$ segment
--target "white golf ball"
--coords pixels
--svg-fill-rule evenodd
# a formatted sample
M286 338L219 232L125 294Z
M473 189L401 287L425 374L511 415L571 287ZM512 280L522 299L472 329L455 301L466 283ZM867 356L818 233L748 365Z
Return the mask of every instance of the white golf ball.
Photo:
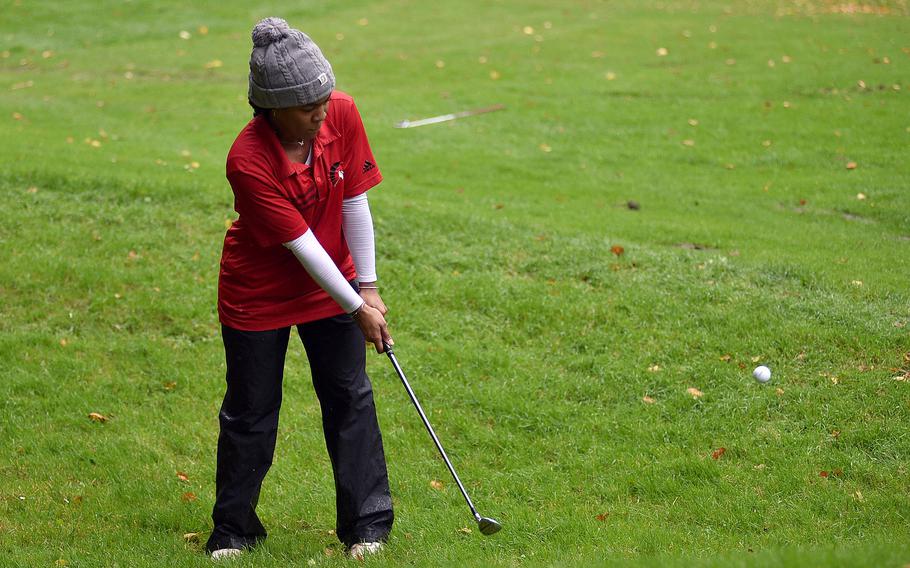
M766 366L762 365L755 368L753 372L753 375L756 380L761 383L767 383L771 378L771 370Z

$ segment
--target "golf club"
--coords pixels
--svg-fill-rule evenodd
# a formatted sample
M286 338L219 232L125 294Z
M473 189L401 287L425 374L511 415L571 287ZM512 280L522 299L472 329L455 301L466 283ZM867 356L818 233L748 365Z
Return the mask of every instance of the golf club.
M424 424L449 470L462 493L478 525L480 532L485 535L491 535L497 532L502 528L499 522L493 519L479 515L444 450L413 391L410 386L395 356L391 346L385 340L383 343L384 349L404 386L411 400L418 412Z

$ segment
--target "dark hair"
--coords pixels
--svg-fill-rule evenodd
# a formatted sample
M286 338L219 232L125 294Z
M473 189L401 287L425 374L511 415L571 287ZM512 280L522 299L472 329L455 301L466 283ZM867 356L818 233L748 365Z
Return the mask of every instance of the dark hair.
M248 99L249 104L252 108L254 117L262 115L263 116L268 117L269 109L262 108L255 105L252 101Z

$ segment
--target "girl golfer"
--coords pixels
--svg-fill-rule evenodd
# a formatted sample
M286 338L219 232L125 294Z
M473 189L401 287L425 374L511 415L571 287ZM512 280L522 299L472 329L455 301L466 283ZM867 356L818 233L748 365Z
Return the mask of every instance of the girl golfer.
M227 366L227 387L219 417L214 528L205 548L216 559L238 555L267 536L255 510L262 483L271 463L276 443L284 363L291 327L295 326L305 348L322 412L324 435L333 470L336 491L337 535L354 558L378 551L391 530L393 515L384 453L369 379L365 371L365 339L381 353L383 340L392 343L384 317L387 312L376 283L373 225L366 192L382 180L352 97L335 90L333 70L314 41L279 18L267 18L254 26L248 96L255 115L237 137L228 154L226 170L239 216L225 236L219 280L218 306Z

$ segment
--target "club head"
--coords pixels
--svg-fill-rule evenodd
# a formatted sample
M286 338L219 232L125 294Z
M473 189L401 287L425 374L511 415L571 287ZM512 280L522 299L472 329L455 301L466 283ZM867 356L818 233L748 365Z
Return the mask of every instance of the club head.
M500 523L491 518L481 517L477 521L480 532L484 535L491 535L496 533L501 530L502 527Z

